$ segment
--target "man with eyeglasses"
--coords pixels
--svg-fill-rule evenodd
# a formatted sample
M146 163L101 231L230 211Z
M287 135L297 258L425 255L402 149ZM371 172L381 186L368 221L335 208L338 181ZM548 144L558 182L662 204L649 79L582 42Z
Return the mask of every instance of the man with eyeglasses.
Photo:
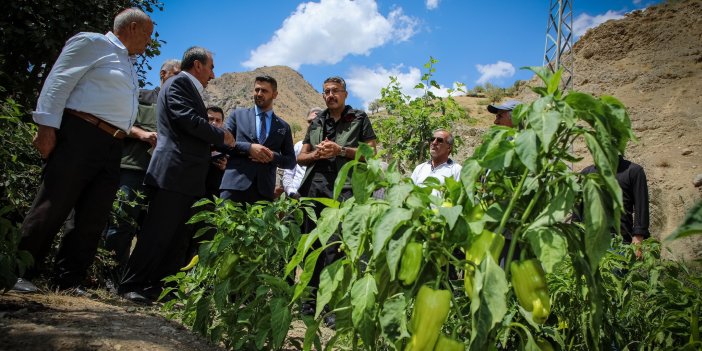
M287 196L292 198L299 199L300 195L298 191L307 167L297 164L294 169L284 170L282 178L282 187ZM306 119L308 126L312 124L312 121L316 118L318 113L322 112L322 109L318 107L313 107L308 111L307 120ZM294 144L294 149L296 158L300 153L303 145L302 140Z
M326 79L323 84L323 95L327 108L318 114L309 127L303 142L302 150L297 159L299 165L307 167L299 192L302 196L313 197L332 198L334 185L339 171L346 162L355 158L358 146L362 141L375 149L376 145L376 137L369 119L364 111L354 109L345 103L348 93L346 89L346 84L343 78L334 76ZM313 289L318 287L320 274L323 268L342 257L337 245L330 245L320 256L309 284ZM337 201L344 201L352 196L350 182L348 178ZM317 225L310 219L306 217L303 232L309 234ZM315 314L313 303L306 303L302 309L302 314ZM314 210L318 217L324 208L323 204L315 203ZM330 242L338 240L331 237Z
M426 162L421 163L415 168L411 176L412 181L418 185L422 185L429 176L438 179L442 185L446 177L451 177L458 181L461 173L461 165L453 161L449 156L452 150L454 139L452 135L449 131L442 129L438 129L433 132L433 137L429 140L430 154L431 158Z
M489 112L496 115L495 118L494 124L507 127L513 127L512 118L512 111L516 106L521 104L521 102L517 100L510 100L500 105L496 105L490 104L487 108Z

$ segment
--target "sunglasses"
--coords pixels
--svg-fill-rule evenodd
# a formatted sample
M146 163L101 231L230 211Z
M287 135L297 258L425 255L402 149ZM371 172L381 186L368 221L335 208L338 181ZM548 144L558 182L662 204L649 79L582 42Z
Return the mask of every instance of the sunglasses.
M444 143L445 141L446 140L442 137L433 137L429 139L428 140L429 143L433 143L435 140L438 143Z

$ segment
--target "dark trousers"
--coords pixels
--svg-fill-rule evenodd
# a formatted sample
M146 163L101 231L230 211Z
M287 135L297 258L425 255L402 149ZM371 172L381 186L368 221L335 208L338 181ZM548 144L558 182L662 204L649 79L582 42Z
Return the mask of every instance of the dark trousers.
M22 237L19 248L30 252L34 258L36 267L40 267L48 254L55 236L63 224L71 210L75 208L75 214L66 227L56 259L56 281L62 289L81 284L89 267L93 262L101 235L106 223L119 182L119 167L122 151L122 141L114 138L105 132L78 118L65 114L62 120L61 129L56 131L57 137L56 146L43 168L42 181L34 201L22 225ZM25 276L29 279L36 272L35 268Z
M252 204L258 201L273 201L273 194L267 195L261 194L258 188L258 179L253 179L251 184L248 189L244 190L238 190L222 189L220 196L220 198L243 204Z
M154 188L149 195L151 199L146 217L137 243L128 261L126 272L119 288L120 293L135 291L153 290L157 292L162 287L161 279L176 273L184 264L186 253L190 239L184 225L191 213L191 206L196 202L196 197L167 190Z
M112 217L105 231L105 248L106 250L115 252L115 257L118 264L118 272L121 272L126 266L129 256L132 241L137 234L137 232L143 221L145 213L145 206L148 202L146 187L143 183L145 175L144 170L120 169L120 178L119 189L123 191L125 196L122 200L127 201L120 204L118 213L113 213ZM144 196L142 199L137 198L137 192ZM135 207L126 202L137 202Z
M302 196L311 197L321 197L332 198L334 184L337 174L329 172L314 172L308 176L308 179L301 186L299 192ZM339 259L344 258L344 253L339 251L339 244L328 246L320 255L316 263L314 271L309 283L309 286L316 290L319 286L319 282L321 273L324 268ZM309 233L316 228L316 223L306 216L303 224L302 233ZM338 201L344 201L352 196L350 189L343 189L339 197ZM325 206L318 202L314 202L314 209L315 213L318 219ZM340 237L335 233L328 241L339 241ZM321 243L317 240L313 245L313 249L321 248Z

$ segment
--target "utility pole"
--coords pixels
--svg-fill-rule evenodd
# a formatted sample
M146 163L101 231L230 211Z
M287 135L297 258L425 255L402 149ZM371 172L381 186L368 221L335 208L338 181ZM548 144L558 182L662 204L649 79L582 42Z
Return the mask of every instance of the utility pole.
M573 43L573 35L572 31L573 23L573 15L572 6L573 0L550 0L550 8L547 26L544 59L543 65L549 67L553 73L562 68L561 87L566 91L573 89L574 66Z

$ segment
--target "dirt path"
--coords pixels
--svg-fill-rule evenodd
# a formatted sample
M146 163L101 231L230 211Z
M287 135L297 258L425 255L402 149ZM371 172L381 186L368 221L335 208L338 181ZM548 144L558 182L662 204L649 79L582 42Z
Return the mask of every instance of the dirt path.
M43 294L21 294L9 292L0 296L0 350L184 350L222 350L222 348L211 345L189 331L184 327L159 315L157 308L144 308L116 298L107 298L95 300L51 293Z

